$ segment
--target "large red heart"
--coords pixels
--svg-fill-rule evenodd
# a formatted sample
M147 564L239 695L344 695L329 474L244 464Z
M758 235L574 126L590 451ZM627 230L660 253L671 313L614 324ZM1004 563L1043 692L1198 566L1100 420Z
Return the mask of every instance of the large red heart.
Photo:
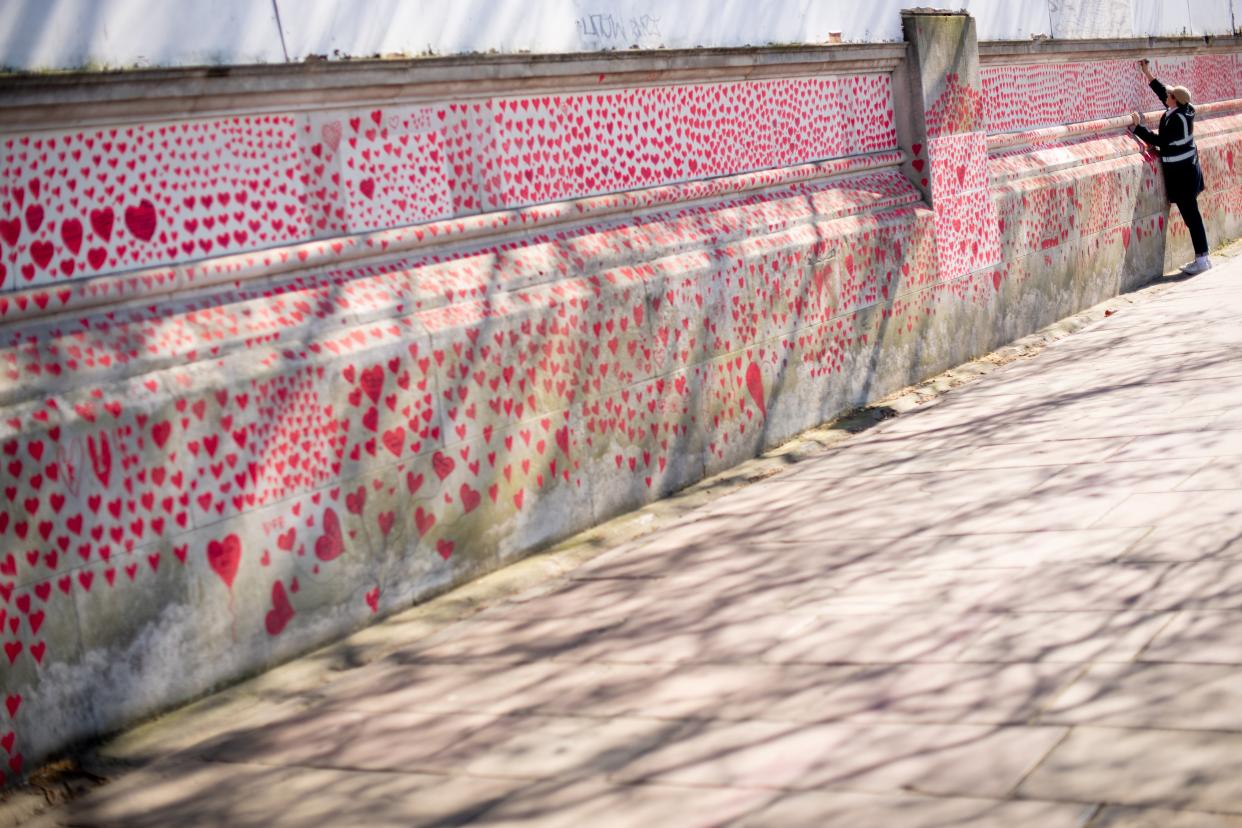
M126 226L135 237L144 241L148 241L154 236L157 216L155 206L148 200L144 199L139 205L126 208L125 215Z
M460 488L459 493L464 508L465 514L473 511L479 504L481 500L481 494L477 491L473 489L467 484L463 483Z
M75 218L71 218L64 221L61 226L61 238L74 255L78 254L81 248L83 237L83 230L81 222Z
M362 371L359 384L362 389L373 402L377 404L382 391L384 376L384 370L382 366L376 365Z
M434 514L423 509L420 505L416 510L414 518L417 530L420 536L424 536L432 527L436 522L436 518Z
M758 364L752 361L748 367L746 377L746 384L751 396L759 410L762 416L766 416L766 408L763 384L762 372Z
M386 448L395 456L399 457L403 449L405 440L405 433L402 427L398 426L385 432L382 437L382 441Z
M438 451L433 455L432 462L433 468L438 477L442 480L446 479L452 472L455 467L455 462L452 458Z
M43 221L45 213L43 207L39 205L31 205L27 207L25 214L27 226L32 233L37 232Z
M338 517L332 508L328 508L324 513L323 522L324 535L316 541L315 553L317 558L322 561L330 561L340 556L344 551L343 539Z
M42 241L36 241L30 245L30 253L34 261L41 269L47 266L54 254L54 247L50 242Z
M92 209L90 213L90 221L93 231L105 241L109 241L113 229L114 215L111 206L98 209Z
M171 434L171 423L167 421L162 421L153 425L151 431L153 439L159 448L163 448L166 444Z
M295 613L286 593L282 581L276 581L273 585L271 597L272 601L272 609L266 614L265 623L267 631L271 636L275 636L282 632Z
M21 234L22 226L20 219L16 218L10 220L6 220L0 219L0 239L3 239L8 246L15 246Z
M242 551L240 539L234 534L230 534L220 541L214 540L209 543L207 550L208 564L231 590L239 567Z
M106 434L101 433L97 444L94 436L88 435L87 440L88 453L95 475L104 486L108 486L110 482L110 476L112 465L111 445Z

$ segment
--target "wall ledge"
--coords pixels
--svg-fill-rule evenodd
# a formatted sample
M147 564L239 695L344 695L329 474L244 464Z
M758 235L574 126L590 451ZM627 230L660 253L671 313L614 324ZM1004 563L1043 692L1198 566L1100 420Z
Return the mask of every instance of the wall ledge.
M128 123L161 118L205 117L272 111L304 111L381 103L409 103L535 93L545 89L556 94L675 83L700 83L820 75L892 72L906 54L904 43L688 50L658 50L550 55L492 55L415 59L385 59L169 69L145 69L98 73L19 74L0 77L0 121L11 131Z

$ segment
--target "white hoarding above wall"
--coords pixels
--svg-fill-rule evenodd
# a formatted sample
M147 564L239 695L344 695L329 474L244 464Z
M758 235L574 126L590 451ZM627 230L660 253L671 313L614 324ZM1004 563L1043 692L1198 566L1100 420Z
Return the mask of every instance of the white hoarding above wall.
M282 62L285 58L272 0L0 0L0 65L23 70L87 67L106 68Z
M1094 4L1103 8L1095 16L1105 27L1114 20L1125 20L1128 16L1125 7L1129 7L1127 36L1186 36L1227 35L1234 31L1234 19L1242 9L1242 3L1237 0L1171 0L1164 2L1149 0L1094 0ZM1054 30L1054 37L1066 37L1115 36L1102 29L1100 34L1094 35L1080 23L1077 33L1067 28L1064 33ZM1067 4L1072 2L1088 7L1093 4L1087 0L1059 0ZM1090 20L1090 16L1084 15L1084 20Z
M1077 38L1119 38L1132 36L1135 31L1135 7L1140 4L1131 0L1047 0L1048 9L1053 37L1066 39ZM1186 15L1186 9L1182 7L1176 17L1183 19ZM1167 7L1173 4L1158 4Z
M1236 25L1242 25L1242 3L1223 0L1187 0L1190 23L1190 35L1227 35L1235 30L1234 18L1239 17Z
M1075 38L1226 34L1233 30L1242 9L1241 0L843 0L527 0L128 0L0 0L0 64L22 70L88 67L102 68L299 61L315 55L335 59L347 57L445 55L480 53L555 53L643 48L667 49L901 41L900 10L912 6L968 11L976 18L979 40L1025 40L1035 36Z
M969 11L976 17L981 39L1027 39L1033 34L1047 34L1048 16L1039 3L999 3L994 0L875 0L868 2L823 2L819 0L717 0L713 2L686 2L674 5L651 0L632 0L622 3L615 0L573 0L577 11L577 48L588 49L657 45L667 48L693 48L697 46L759 46L773 44L812 44L832 42L838 37L845 42L879 42L903 40L900 11L911 6Z
M848 42L889 42L902 40L900 10L912 5L911 0L873 0L863 3L810 0L700 0L672 4L658 0L497 0L447 4L439 0L372 0L368 15L359 15L352 0L299 0L296 13L281 11L291 59L298 60L308 55L447 54L466 52L567 52L653 48L674 49L828 43L838 38ZM1023 39L1048 32L1048 16L1040 4L998 3L994 0L919 0L918 6L970 11L978 17L981 37L993 39ZM288 0L281 0L282 9L290 8Z

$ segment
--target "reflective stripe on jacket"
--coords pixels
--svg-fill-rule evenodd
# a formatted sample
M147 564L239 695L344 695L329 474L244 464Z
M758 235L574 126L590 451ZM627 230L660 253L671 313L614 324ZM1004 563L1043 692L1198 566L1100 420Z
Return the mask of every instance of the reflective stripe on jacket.
M1162 115L1157 133L1141 125L1134 128L1134 134L1149 145L1156 147L1162 160L1167 163L1176 163L1195 159L1197 155L1193 137L1195 108L1190 104L1184 104L1167 111ZM1150 84L1152 91L1164 101L1169 96L1166 88L1158 79L1153 79Z

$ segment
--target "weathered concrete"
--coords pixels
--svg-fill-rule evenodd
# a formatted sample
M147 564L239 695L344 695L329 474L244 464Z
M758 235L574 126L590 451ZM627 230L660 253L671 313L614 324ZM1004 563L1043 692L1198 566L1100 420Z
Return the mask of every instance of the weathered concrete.
M1242 429L1237 305L1242 299L1242 260L1237 247L1204 276L1168 282L1110 302L1031 341L937 382L952 385L971 372L986 375L940 396L914 390L890 402L905 412L769 477L682 512L657 531L627 542L583 543L521 564L448 596L438 624L432 604L105 745L89 766L113 780L28 824L42 826L425 824L650 825L1119 826L1235 826L1242 823L1237 757L1242 635Z
M711 83L639 83L552 95L490 96L485 77L457 97L318 111L248 112L225 118L5 135L3 196L4 280L0 285L0 646L6 778L20 776L47 755L271 666L601 521L728 468L838 413L970 358L1156 275L1186 247L1185 228L1165 214L1157 168L1118 132L987 153L987 131L1028 131L1049 124L1047 107L1013 108L1012 95L1041 95L1047 76L972 68L968 19L956 20L957 81L918 81L936 94L899 119L889 73L841 74L842 62L754 80L723 56ZM1215 240L1242 233L1242 191L1233 160L1242 130L1230 115L1202 121L1199 141L1213 190L1204 199ZM1183 45L1159 58L1207 100L1239 97L1234 56L1185 56ZM1128 59L1065 65L1065 72L1119 81L1083 103L1084 116L1142 106ZM927 145L904 136L915 184L900 172L899 122L924 127Z

